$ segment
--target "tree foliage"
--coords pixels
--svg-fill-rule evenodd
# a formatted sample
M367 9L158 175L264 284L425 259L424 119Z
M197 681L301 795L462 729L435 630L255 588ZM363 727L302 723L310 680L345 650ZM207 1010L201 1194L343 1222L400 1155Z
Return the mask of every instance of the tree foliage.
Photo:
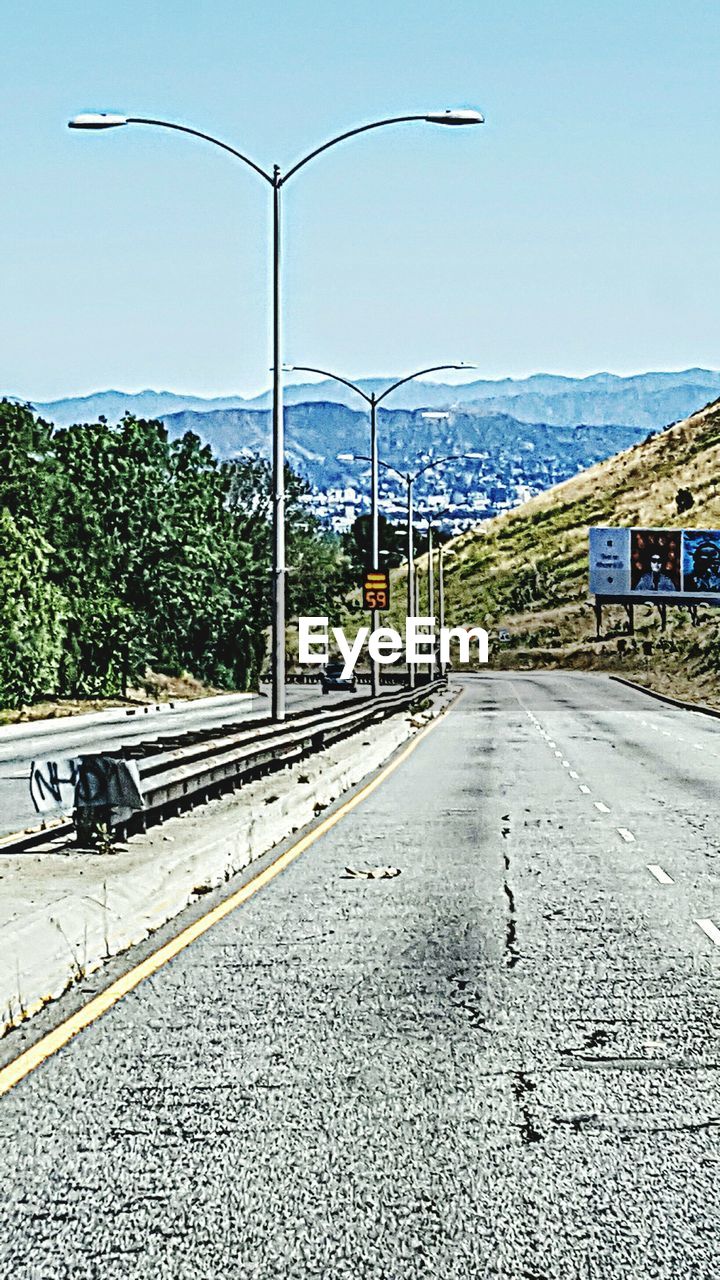
M193 433L171 442L162 424L126 416L116 428L102 421L57 430L37 420L28 407L0 401L0 702L13 707L40 694L108 696L122 691L149 666L172 675L187 671L209 684L242 689L256 685L263 664L270 613L271 538L269 465L256 457L221 463ZM304 482L287 473L287 512L290 613L325 609L346 590L348 567L337 540L324 532L306 508Z

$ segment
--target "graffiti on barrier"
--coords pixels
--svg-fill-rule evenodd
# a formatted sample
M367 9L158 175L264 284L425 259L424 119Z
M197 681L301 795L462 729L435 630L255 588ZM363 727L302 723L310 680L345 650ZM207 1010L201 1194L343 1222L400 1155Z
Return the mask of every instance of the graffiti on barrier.
M135 810L144 808L137 763L104 755L85 755L75 758L32 762L30 776L30 793L36 811L42 813L57 811L67 812L80 807L101 807Z

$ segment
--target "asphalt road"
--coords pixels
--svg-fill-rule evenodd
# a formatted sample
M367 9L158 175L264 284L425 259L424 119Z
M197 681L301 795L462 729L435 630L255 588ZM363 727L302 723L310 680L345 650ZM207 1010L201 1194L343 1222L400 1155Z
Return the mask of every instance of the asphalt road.
M204 936L0 1100L0 1275L18 1280L194 1280L198 1277L317 1280L711 1280L720 1266L719 1029L720 901L718 881L720 722L671 709L599 677L549 673L482 676L469 682L463 699L380 787L251 901ZM344 879L345 866L395 863L403 874L386 882ZM10 1036L4 1054L23 1048L27 1032Z
M30 722L23 737L5 737L0 729L0 836L37 826L44 817L36 812L30 795L29 784L31 763L35 760L51 760L111 750L123 743L156 740L160 737L176 735L186 731L266 717L270 714L270 699L267 690L251 699L239 698L235 704L202 699L178 705L176 709L128 718L118 723L96 723L96 717L65 717L52 724L50 731L46 721ZM287 691L287 708L291 711L315 707L321 709L348 695L330 694L324 697L317 685L289 685ZM368 690L360 686L358 696L368 696Z

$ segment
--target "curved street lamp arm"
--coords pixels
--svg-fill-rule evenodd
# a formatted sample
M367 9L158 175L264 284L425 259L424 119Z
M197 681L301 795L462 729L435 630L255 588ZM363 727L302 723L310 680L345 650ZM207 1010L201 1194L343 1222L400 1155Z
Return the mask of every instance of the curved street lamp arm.
M212 136L193 128L166 121L148 118L128 117L126 123L156 126L191 135L213 144L229 153L246 164L268 182L271 186L275 185L273 177L252 160L228 144Z
M372 398L368 395L358 386L345 378L326 370L308 366L297 366L293 365L287 367L289 371L302 371L314 373L336 381L343 384L360 395L367 403L372 403Z
M358 127L339 135L318 147L304 157L285 173L280 180L284 185L296 172L317 156L331 147L349 138L371 130L386 126L414 121L424 121L428 118L426 114L416 114L405 116L385 119Z
M428 528L439 525L439 522L445 518L453 516L451 508L447 507L439 511L434 511L429 515L421 516L420 519L424 520Z
M442 464L450 461L463 459L470 456L466 453L458 455L450 455L439 459L435 459L431 461L414 474L413 480L415 481L426 472L431 469Z
M440 366L433 366L419 370L397 381L383 391L381 395L377 397L377 404L383 400L392 392L401 386L408 382L426 374L438 371L454 369L464 369L469 367L465 365L449 364L445 364Z
M390 472L400 479L405 484L407 484L408 478L396 468L380 459L378 459L378 466ZM358 461L372 462L371 456L352 454L353 460Z

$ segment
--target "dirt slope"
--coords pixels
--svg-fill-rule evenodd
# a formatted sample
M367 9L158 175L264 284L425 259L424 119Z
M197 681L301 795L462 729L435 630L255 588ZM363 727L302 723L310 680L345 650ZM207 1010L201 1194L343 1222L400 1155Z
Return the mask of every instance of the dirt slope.
M657 608L648 605L636 609L636 637L624 637L625 615L621 607L608 608L603 641L595 641L595 623L587 587L587 530L591 524L720 528L720 400L683 421L546 492L518 508L449 543L445 549L447 624L481 624L496 632L500 626L510 631L510 643L491 645L493 666L572 666L615 671L646 682L663 691L720 705L720 610L700 607L700 626L692 628L686 610L670 608L667 633L661 635ZM395 585L395 623L401 620L406 574L400 570ZM680 488L689 490L694 500L691 509L678 515L676 497ZM424 587L420 605L427 604Z

